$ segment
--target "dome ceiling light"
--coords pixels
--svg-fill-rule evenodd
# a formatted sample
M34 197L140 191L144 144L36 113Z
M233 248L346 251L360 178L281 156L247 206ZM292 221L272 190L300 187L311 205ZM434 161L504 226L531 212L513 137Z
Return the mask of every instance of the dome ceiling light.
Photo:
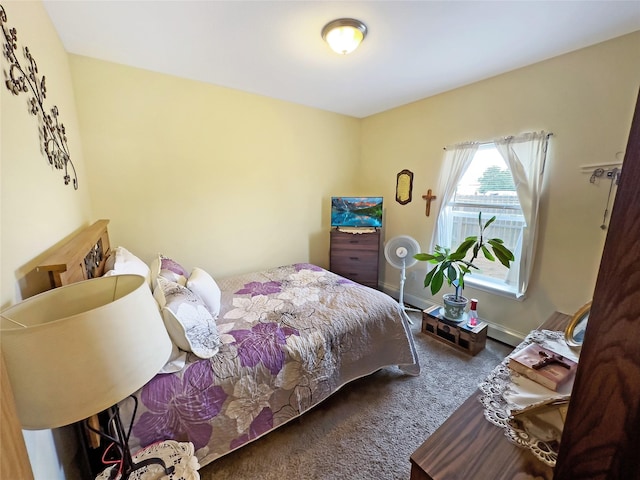
M367 33L367 26L359 20L347 18L342 18L330 22L322 28L322 37L335 52L342 55L348 54L355 50L363 40Z

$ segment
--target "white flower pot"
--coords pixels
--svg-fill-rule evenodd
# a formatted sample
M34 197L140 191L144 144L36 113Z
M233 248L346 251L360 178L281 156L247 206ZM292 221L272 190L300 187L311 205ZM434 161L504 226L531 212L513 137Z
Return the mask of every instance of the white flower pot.
M444 310L444 317L449 320L457 321L462 320L468 303L468 298L461 296L456 299L456 294L443 294Z

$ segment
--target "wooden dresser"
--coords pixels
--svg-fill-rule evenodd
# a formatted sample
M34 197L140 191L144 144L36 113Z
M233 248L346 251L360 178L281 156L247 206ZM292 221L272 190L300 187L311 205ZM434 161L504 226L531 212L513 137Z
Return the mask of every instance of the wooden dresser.
M504 431L484 418L484 409L478 398L480 392L476 390L411 456L411 480L459 480L463 479L492 480L508 480L521 479L552 480L554 470L540 461L527 449L519 447L507 440ZM539 329L564 330L571 317L556 311Z
M335 273L354 281L373 288L378 288L378 278L380 247L380 230L378 229L373 232L365 233L349 233L333 229L330 235L330 270Z

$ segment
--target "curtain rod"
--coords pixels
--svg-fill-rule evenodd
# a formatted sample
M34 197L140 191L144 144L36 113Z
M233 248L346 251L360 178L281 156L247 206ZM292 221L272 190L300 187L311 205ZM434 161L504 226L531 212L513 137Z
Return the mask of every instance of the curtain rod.
M496 143L493 141L485 141L481 142L464 142L454 145L447 146L443 147L443 150L447 150L447 148L450 148L454 146L463 145L475 145L482 146L491 144ZM516 135L518 136L511 136L501 137L505 140L516 138L520 135ZM550 132L546 134L546 136L547 140L550 136L553 136L553 132Z

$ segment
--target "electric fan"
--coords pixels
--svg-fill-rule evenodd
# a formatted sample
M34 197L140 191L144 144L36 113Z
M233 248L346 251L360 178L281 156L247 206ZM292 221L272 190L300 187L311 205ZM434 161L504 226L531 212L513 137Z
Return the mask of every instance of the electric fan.
M386 259L392 266L401 270L399 298L398 302L408 322L413 323L406 312L407 310L414 311L420 310L413 308L407 308L404 304L403 295L404 285L406 278L405 272L407 267L413 266L417 261L414 257L420 250L420 244L410 236L402 235L391 238L385 245L384 254Z

